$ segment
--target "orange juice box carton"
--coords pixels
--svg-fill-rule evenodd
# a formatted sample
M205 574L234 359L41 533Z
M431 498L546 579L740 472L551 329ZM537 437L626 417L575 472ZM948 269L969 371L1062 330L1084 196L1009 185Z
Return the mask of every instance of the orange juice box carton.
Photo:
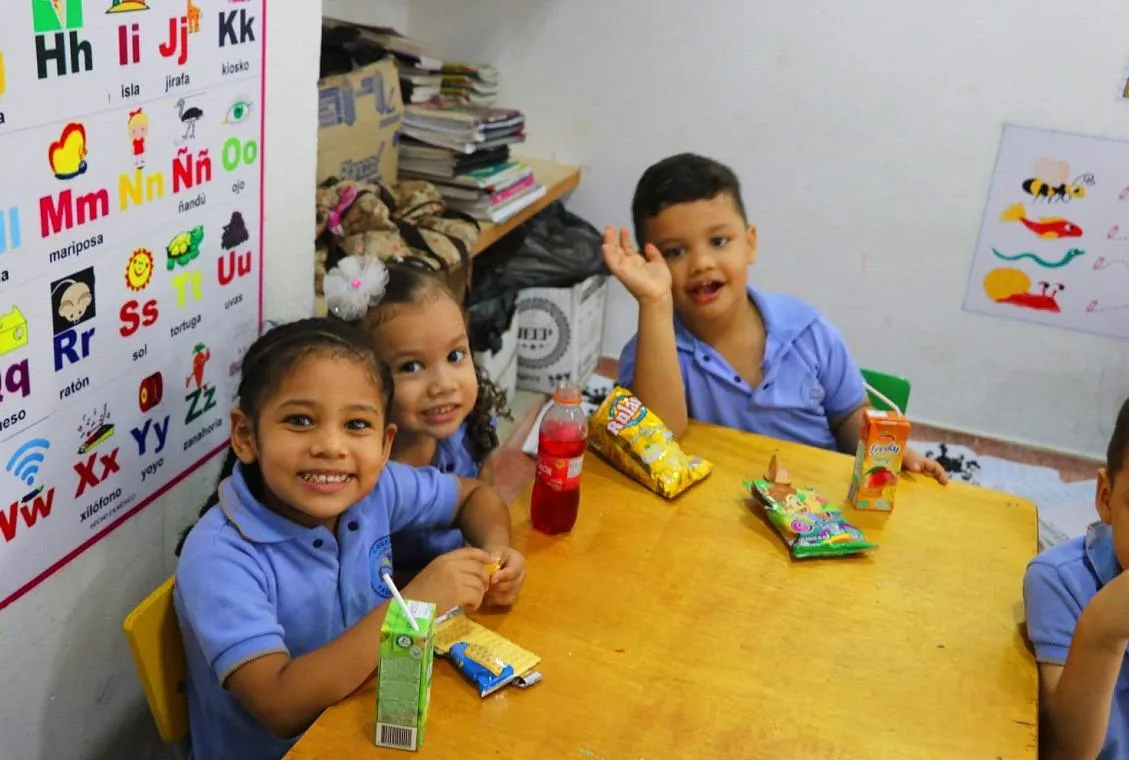
M391 604L382 627L380 647L381 655L378 672L375 746L417 751L422 747L424 732L428 721L434 650L436 609L434 604L408 600L406 604L416 622L415 628L397 603Z
M851 505L860 510L893 511L898 474L901 470L903 455L909 439L910 425L909 420L897 412L866 409L855 459L851 486L848 498Z

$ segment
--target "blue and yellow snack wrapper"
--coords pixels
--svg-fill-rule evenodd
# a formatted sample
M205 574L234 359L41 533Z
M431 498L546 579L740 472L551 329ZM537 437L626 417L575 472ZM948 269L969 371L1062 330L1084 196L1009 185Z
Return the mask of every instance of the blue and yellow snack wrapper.
M847 556L875 549L878 545L868 541L860 530L846 521L839 510L829 504L812 489L794 487L764 480L755 480L745 483L765 509L767 517L789 546L792 556L796 559Z
M464 642L458 642L450 647L449 655L459 670L477 689L481 697L485 698L513 680L516 674L512 665L506 663L486 646Z
M436 625L435 652L451 660L483 698L510 684L524 689L536 685L543 677L535 669L541 658L496 633L471 620L457 607L439 618Z

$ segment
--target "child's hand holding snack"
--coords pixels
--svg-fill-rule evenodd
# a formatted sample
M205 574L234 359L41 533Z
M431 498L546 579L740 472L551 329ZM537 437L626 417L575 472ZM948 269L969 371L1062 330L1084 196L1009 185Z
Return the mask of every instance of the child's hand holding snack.
M610 226L605 229L603 247L604 261L612 273L640 303L669 300L671 296L672 279L669 268L660 251L653 245L647 244L641 254L634 249L628 232L625 228L619 231L618 239L614 228Z
M515 603L523 585L526 576L525 567L525 558L519 551L509 547L505 547L495 552L493 563L497 568L491 575L489 579L489 588L485 596L483 604L487 606L509 607Z
M472 612L481 606L490 584L488 566L495 560L490 554L482 549L467 547L441 555L427 565L412 582L407 585L403 591L404 598L435 603L439 614L457 606Z

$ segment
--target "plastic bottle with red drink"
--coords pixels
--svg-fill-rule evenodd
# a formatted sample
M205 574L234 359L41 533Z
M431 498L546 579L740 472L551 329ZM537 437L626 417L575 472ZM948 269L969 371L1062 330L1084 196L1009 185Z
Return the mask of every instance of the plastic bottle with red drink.
M581 406L581 392L577 385L563 382L555 392L549 408L540 422L536 476L531 499L531 517L534 528L546 534L566 533L572 530L577 518L580 494L580 480L588 432L587 418Z

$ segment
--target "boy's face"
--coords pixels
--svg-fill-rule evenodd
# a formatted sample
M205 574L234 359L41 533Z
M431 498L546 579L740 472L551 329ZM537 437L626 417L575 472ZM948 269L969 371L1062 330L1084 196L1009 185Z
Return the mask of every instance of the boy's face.
M1100 519L1111 526L1115 552L1121 569L1129 568L1129 456L1118 472L1111 475L1106 468L1099 468L1096 501Z
M680 313L693 319L711 321L731 314L747 300L747 269L756 259L756 228L748 225L728 193L722 193L711 199L672 205L664 209L644 224L643 241L652 244L663 254L672 275L674 306Z

